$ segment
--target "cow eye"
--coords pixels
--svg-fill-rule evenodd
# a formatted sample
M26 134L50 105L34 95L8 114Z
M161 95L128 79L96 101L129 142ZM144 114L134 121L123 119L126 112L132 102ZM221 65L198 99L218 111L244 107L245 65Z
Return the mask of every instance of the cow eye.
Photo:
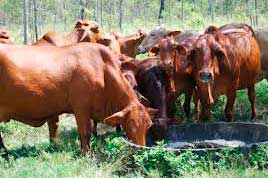
M153 34L152 32L151 36L155 36L154 32Z

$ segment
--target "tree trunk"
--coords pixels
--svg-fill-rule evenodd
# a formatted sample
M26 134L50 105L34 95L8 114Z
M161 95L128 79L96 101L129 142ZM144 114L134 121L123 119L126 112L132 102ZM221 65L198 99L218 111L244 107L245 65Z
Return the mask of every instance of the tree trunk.
M164 9L164 4L165 6L164 2L165 4L165 0L160 0L160 7L158 19L158 24L160 25L161 22L163 18L162 13Z
M109 22L108 20L109 32L111 30L112 16L113 2L113 0L109 0Z
M184 20L184 5L183 0L181 0L181 13L182 23Z
M104 1L100 0L100 19L101 25L102 27L103 17L103 2Z
M100 1L96 0L95 3L96 3L95 6L95 21L98 22L98 18L99 14L98 10L99 10L98 6L98 2Z
M210 10L211 18L212 22L214 22L214 8L215 0L209 0L209 4L210 8L209 6Z
M36 0L33 0L34 15L34 23L35 37L36 42L38 39L38 32L37 17L37 7Z
M27 35L28 33L28 1L26 0L24 0L24 16L23 20L24 24L24 44L26 45L28 41Z
M83 20L85 17L85 13L83 0L80 0L80 4L81 8L80 13L80 18Z
M255 0L255 25L257 28L258 24L258 18L257 9L258 3L257 5L257 0Z
M246 0L247 10L246 9L246 14L249 18L251 26L253 26L253 22L252 17L250 11L250 0Z
M119 24L120 30L122 33L122 28L123 30L122 25L122 24L124 12L123 13L124 3L123 5L124 1L122 0L120 0L119 9Z

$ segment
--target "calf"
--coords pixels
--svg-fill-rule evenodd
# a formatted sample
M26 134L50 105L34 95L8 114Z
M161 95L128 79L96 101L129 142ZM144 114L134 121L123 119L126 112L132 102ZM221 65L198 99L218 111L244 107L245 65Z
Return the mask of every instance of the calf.
M137 33L127 36L120 36L116 34L115 36L118 42L119 42L121 53L127 55L127 56L135 58L135 57L137 53L137 48L146 36L146 33L139 29Z
M146 133L152 123L148 111L139 101L132 88L122 74L119 66L115 57L108 48L102 45L94 43L80 43L75 45L60 48L55 46L32 46L0 45L0 63L1 69L0 90L0 121L6 121L11 118L20 122L36 127L38 127L62 113L74 113L78 127L81 143L82 153L88 152L88 144L91 131L91 119L97 122L103 122L111 126L121 125L130 140L139 145L144 145ZM2 139L0 145L3 147Z
M236 90L247 88L252 111L252 119L256 119L255 97L255 87L256 79L260 73L261 64L260 55L260 51L254 32L251 27L245 24L230 24L217 28L212 26L207 29L204 35L201 35L194 45L194 47L191 53L191 63L189 67L193 68L193 74L197 85L199 96L202 106L202 118L209 118L210 114L210 106L214 103L214 99L223 94L227 95L227 104L225 110L225 117L226 121L233 121L234 119L233 113L236 94Z

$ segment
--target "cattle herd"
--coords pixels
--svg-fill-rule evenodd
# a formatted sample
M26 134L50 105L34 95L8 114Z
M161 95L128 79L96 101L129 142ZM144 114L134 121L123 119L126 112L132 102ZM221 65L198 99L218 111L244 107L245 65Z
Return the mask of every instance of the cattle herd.
M84 154L88 151L89 139L91 133L97 134L96 125L100 122L122 129L126 132L128 139L139 145L145 145L148 132L152 133L156 139L164 138L169 124L178 124L181 120L175 117L177 96L185 93L185 99L182 109L186 116L190 116L190 103L192 96L195 104L195 122L204 121L210 119L210 108L220 95L227 95L227 101L225 112L225 121L234 121L234 104L236 96L236 90L247 89L252 111L252 120L257 120L255 83L268 77L268 62L267 58L268 38L268 28L253 29L247 24L228 24L221 27L210 26L201 34L191 31L175 31L167 30L163 27L158 27L147 34L140 29L134 34L125 37L118 33L106 33L95 21L79 20L75 25L73 31L67 34L48 32L40 39L31 45L16 45L11 42L9 33L5 30L0 30L0 122L6 122L11 119L36 127L40 126L47 122L51 141L57 142L59 138L59 115L63 113L74 113L76 120L80 137L82 153ZM137 54L149 52L149 58L142 60L134 59ZM6 150L0 134L0 148Z

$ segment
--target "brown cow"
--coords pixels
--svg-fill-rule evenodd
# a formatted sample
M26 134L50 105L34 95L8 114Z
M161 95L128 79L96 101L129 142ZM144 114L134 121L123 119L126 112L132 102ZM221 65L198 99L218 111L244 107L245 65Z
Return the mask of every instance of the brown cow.
M138 47L137 50L138 53L144 53L149 52L149 50L157 44L158 44L160 40L169 36L174 36L176 39L176 41L179 41L191 36L195 35L196 33L192 31L188 30L184 31L181 33L181 31L175 31L167 30L166 28L162 27L156 27L158 28L154 29L150 32L148 34L141 43Z
M190 37L183 39L178 42L175 41L174 37L170 37L160 40L159 44L153 47L150 51L155 54L160 53L160 59L162 60L165 67L170 78L170 83L169 85L173 93L170 93L170 97L173 97L173 99L170 99L169 108L174 112L176 108L175 102L178 96L185 93L185 100L183 105L184 111L188 118L190 114L190 103L193 91L194 91L195 85L190 69L185 70L182 64L184 60L189 60L189 53L192 49L194 44L198 38L198 34ZM195 97L196 110L197 112L197 102ZM181 106L180 104L179 102L179 106Z
M234 119L233 113L236 94L236 90L247 88L252 111L252 119L256 119L257 115L255 105L255 87L256 79L260 72L261 65L260 58L260 51L254 32L251 27L245 24L230 24L217 28L212 26L207 29L205 34L200 36L194 46L194 48L191 52L191 58L192 64L189 63L188 67L192 67L194 76L197 86L202 106L202 118L209 118L210 114L210 107L214 102L214 98L216 99L219 95L226 94L227 96L227 104L225 110L225 117L226 121L233 121Z
M10 36L8 31L4 30L0 30L0 43L7 44L12 44L12 42L10 40Z
M95 21L83 20L79 20L76 24L72 32L66 35L62 33L58 32L47 32L43 37L33 44L34 45L53 45L61 47L61 46L65 46L75 44L79 42L91 42L100 43L104 45L109 46L111 40L109 35L105 32L99 26Z
M121 125L130 140L137 144L144 145L146 133L152 122L146 108L139 102L135 93L127 81L121 73L120 69L114 56L107 47L94 43L79 43L79 44L60 48L55 46L26 46L0 45L0 62L1 66L0 95L0 121L6 121L11 118L29 125L37 127L43 125L52 116L56 116L62 113L74 113L75 115L81 140L82 153L87 153L89 138L91 131L91 119L98 122L103 122L112 126Z
M259 78L258 76L258 81L262 80L264 77L268 79L268 28L260 28L255 30L256 38L260 48L261 52L261 74Z
M135 57L137 53L137 48L145 37L146 37L146 33L139 29L137 33L127 36L120 36L117 34L113 34L119 43L120 47L121 53L127 55L127 56L135 58Z

